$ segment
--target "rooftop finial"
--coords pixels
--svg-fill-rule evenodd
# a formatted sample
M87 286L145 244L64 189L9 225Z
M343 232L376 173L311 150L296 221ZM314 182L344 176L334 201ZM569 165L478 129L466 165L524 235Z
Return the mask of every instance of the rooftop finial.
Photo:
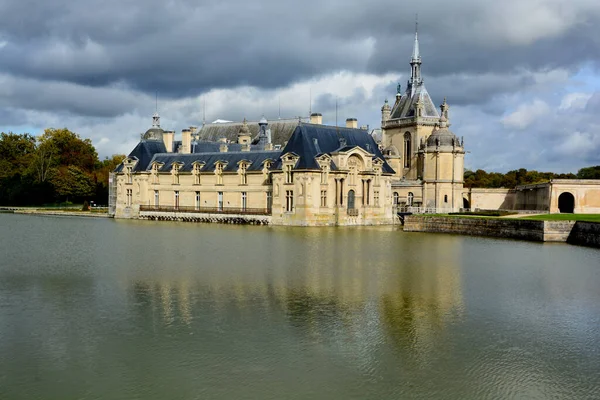
M155 128L160 128L160 118L158 112L158 91L156 91L155 94L155 112L152 119L152 127Z

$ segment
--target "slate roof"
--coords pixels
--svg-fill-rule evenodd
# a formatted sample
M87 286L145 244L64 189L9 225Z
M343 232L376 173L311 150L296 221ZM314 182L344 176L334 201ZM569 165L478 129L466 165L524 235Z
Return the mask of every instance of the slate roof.
M170 153L162 154L156 154L148 164L146 170L151 170L151 164L156 161L164 164L159 171L164 172L170 171L173 162L183 163L179 170L183 172L188 172L192 171L192 164L195 162L202 162L205 164L201 171L214 171L214 166L217 161L227 162L227 164L222 171L227 172L234 172L238 170L237 163L243 160L251 161L251 163L247 170L250 171L258 171L262 170L264 161L268 159L273 160L274 163L270 169L281 169L279 159L281 151L259 151L231 152L227 152L215 152L191 154Z
M191 146L191 152L196 153L219 152L222 143L218 142L196 141L192 141ZM242 152L242 144L234 143L227 143L228 148L228 152ZM256 145L250 145L251 151L262 150L260 146Z
M197 133L200 142L215 142L224 137L231 142L236 142L239 130L242 126L243 122L232 122L228 123L213 123L204 125ZM298 119L282 119L268 122L268 127L271 131L271 140L274 145L284 145L289 139L298 123ZM250 131L253 142L258 141L259 126L259 122L246 122Z
M142 139L130 153L127 157L137 159L138 162L132 171L133 172L145 171L153 156L158 153L166 153L166 148L163 141L153 140L146 140ZM115 170L114 172L121 172L122 170L123 164L120 164Z
M383 172L390 173L394 173L394 171L385 160L376 143L366 130L352 128L338 127L314 124L303 123L298 125L288 143L280 154L284 154L291 152L297 154L300 158L295 168L300 169L320 169L315 157L321 154L348 150L357 146L372 154L384 161L383 168Z
M390 119L397 119L414 117L416 104L418 99L421 99L421 103L423 104L423 110L422 117L432 117L439 118L438 112L428 92L427 91L423 82L413 85L409 85L398 103L393 107Z
M161 172L170 171L172 163L177 162L184 163L179 171L191 171L193 163L197 161L205 164L201 171L214 171L214 164L219 160L227 163L224 171L238 171L237 163L242 160L251 161L248 171L257 171L262 169L262 163L269 158L275 162L270 169L281 169L280 155L290 152L297 154L300 158L295 168L300 169L321 169L315 159L320 155L343 151L348 151L357 146L379 158L384 161L383 172L388 173L394 173L393 169L387 163L373 138L366 130L304 123L296 123L295 128L287 144L283 150L264 151L253 145L251 151L240 151L241 145L234 143L228 143L228 152L219 152L220 142L194 142L193 153L189 154L173 153L167 153L163 141L141 140L128 156L139 160L133 172L146 171L151 170L151 163L155 161L162 163ZM122 164L114 171L121 172ZM332 164L332 170L338 169Z

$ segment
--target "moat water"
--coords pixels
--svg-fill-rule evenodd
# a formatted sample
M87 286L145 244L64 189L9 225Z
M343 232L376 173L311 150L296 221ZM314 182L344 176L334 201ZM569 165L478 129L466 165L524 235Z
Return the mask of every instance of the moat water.
M130 221L0 214L0 399L473 399L591 399L600 397L600 250L561 244L545 244L437 234L404 233L396 228L285 228Z

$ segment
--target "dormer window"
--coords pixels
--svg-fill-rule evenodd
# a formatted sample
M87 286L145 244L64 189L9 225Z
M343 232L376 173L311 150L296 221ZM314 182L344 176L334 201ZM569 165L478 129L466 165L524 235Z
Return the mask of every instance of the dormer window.
M215 166L216 184L218 185L222 185L223 183L223 176L224 164L220 162L217 162Z
M272 184L272 175L270 171L272 164L270 161L265 161L263 165L263 169L262 171L263 173L264 183L268 185Z
M194 177L194 184L196 185L200 185L201 183L201 174L200 172L203 166L203 164L198 162L196 162L193 164L192 173Z
M159 183L159 173L160 165L157 163L153 163L152 168L152 183L157 184Z
M293 184L293 169L297 162L299 157L293 153L286 153L282 158L282 170L284 174L284 184Z
M179 176L180 164L174 163L172 166L172 171L171 171L173 178L173 184L179 184Z
M287 165L284 167L285 179L285 183L288 184L292 184L293 182L293 171L292 173L293 166L291 165Z
M238 173L240 176L240 184L243 185L247 185L247 169L248 165L246 162L242 162L239 164L239 168Z
M132 183L132 167L126 167L126 171L127 183L130 184Z

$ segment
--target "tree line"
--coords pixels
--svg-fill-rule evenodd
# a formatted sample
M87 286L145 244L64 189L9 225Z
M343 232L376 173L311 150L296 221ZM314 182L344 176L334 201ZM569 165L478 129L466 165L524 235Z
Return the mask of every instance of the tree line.
M470 188L513 188L519 185L522 185L546 182L552 179L600 179L600 166L593 166L580 169L577 174L571 173L564 173L540 172L533 170L529 171L526 169L513 170L506 173L489 172L479 169L475 171L465 170L464 177L464 186Z
M0 205L39 205L69 202L93 201L101 205L108 204L108 174L124 159L124 155L114 155L99 161L98 155L90 139L83 139L77 134L66 129L46 129L43 135L36 137L29 134L0 133Z

